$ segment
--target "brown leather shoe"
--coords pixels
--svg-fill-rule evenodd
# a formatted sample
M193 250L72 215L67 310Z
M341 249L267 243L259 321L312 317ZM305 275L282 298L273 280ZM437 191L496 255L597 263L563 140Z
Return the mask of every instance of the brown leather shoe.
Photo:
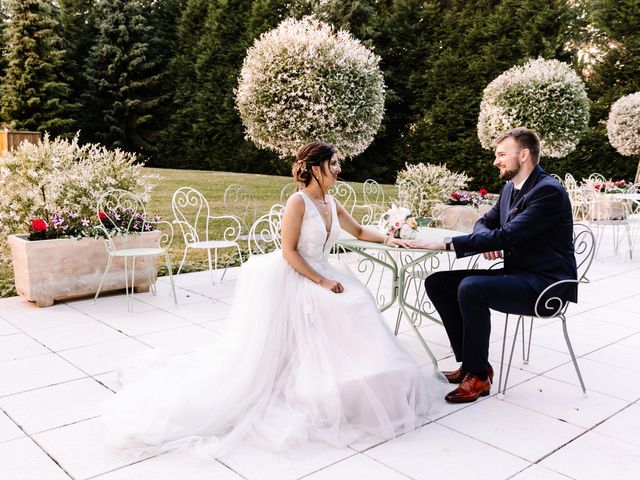
M482 380L474 374L467 374L461 383L459 387L449 393L445 396L445 400L452 403L466 403L475 401L481 396L489 396L491 385L490 379Z
M454 384L460 384L463 380L467 373L460 368L454 371L444 371L442 372L447 379L449 383ZM493 369L491 365L489 365L487 373L490 382L493 383L494 373Z

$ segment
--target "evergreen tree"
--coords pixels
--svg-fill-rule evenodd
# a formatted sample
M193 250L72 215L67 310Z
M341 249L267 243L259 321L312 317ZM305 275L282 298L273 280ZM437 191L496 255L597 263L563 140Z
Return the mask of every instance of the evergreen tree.
M196 97L198 113L194 126L195 134L198 138L207 139L206 151L202 152L200 158L205 159L213 170L253 171L264 171L264 163L269 164L273 154L257 149L251 142L244 140L244 129L235 105L235 96L234 92L249 42L246 31L251 9L250 2L243 0L227 0L213 2L208 14L197 49L196 64L196 81L199 88Z
M90 88L85 73L84 66L87 54L92 47L97 35L96 21L95 16L96 12L94 0L58 0L60 7L60 30L65 46L66 53L64 70L69 82L72 98L81 99L82 108L77 109L75 113L76 125L82 131L81 135L84 139L84 129L89 117L90 107L87 103L87 97L83 94Z
M496 191L502 185L492 167L493 154L480 148L476 128L482 93L487 84L505 70L528 59L537 57L554 58L571 63L575 56L565 48L576 32L575 27L579 20L580 10L569 0L559 0L541 3L535 0L505 0L500 2L488 0L475 2L455 1L438 2L439 11L434 14L438 24L434 32L435 49L416 64L409 83L414 110L420 115L406 132L405 144L401 146L399 155L417 161L446 164L451 170L464 171L474 178L470 188L486 187Z
M47 131L54 135L69 135L73 130L75 122L73 118L77 105L70 101L70 87L64 76L63 67L65 60L65 53L62 40L58 32L58 12L50 0L6 0L7 13L10 19L6 29L6 68L2 81L0 104L0 116L14 128L38 131Z
M210 0L187 0L177 16L173 52L168 64L168 74L166 78L166 85L171 87L173 93L169 102L166 114L168 122L160 134L158 153L153 160L152 165L176 168L206 168L205 158L208 147L206 139L198 138L195 134L194 126L198 113L196 99L198 88L195 65L195 61L198 51L199 40L202 35L204 23L208 15Z
M98 35L87 59L85 73L90 86L84 97L90 106L90 117L86 125L89 137L109 147L117 147L125 150L149 153L154 150L148 139L153 130L155 112L162 100L158 90L162 77L157 60L153 58L151 45L157 41L145 13L145 3L140 0L103 0L98 3L97 20Z
M6 57L5 59L7 53L6 48L6 14L4 2L3 0L0 0L0 78L4 75L4 71L6 67Z
M606 130L606 123L612 104L622 96L640 91L640 3L636 0L597 0L592 3L590 11L592 25L601 36L599 44L587 44L586 48L592 49L599 46L601 52L605 52L603 57L593 65L585 67L585 79L592 104L590 121L591 129L576 151L561 164L561 172L570 172L577 178L585 178L596 171L608 178L633 180L636 172L637 164L637 157L626 157L619 154L609 143Z

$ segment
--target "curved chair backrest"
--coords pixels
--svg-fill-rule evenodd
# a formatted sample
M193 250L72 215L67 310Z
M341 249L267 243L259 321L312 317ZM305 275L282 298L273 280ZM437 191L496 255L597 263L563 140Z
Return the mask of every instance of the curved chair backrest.
M382 214L381 210L374 205L368 204L363 205L353 205L351 214L357 222L363 225L373 225L377 223Z
M567 190L571 189L575 189L579 187L578 186L576 181L572 174L566 172L565 177L564 185Z
M172 199L172 208L176 223L180 226L185 244L186 245L200 241L199 238L198 229L206 231L206 236L208 239L208 218L210 214L210 209L207 201L203 195L197 190L191 187L180 187L174 193Z
M579 282L586 282L586 275L593 261L595 255L596 245L595 238L592 231L587 225L580 223L574 223L573 237L574 253L576 260Z
M237 217L241 223L243 232L247 232L254 221L257 213L257 205L252 191L246 186L238 184L231 184L225 189L224 196L224 205L225 213Z
M453 205L445 207L437 212L435 220L438 227L446 229L469 233L473 231L473 227L480 217L479 212L474 207L468 206Z
M269 212L262 215L254 222L250 229L248 237L248 246L250 255L264 254L281 247L281 222L284 206L277 204L270 208Z
M280 196L279 201L281 205L284 205L292 194L300 190L300 184L293 182L289 182L283 186L280 192Z
M589 182L596 183L606 183L606 180L604 176L598 173L593 173L589 175L588 180Z
M372 179L366 179L363 185L363 196L365 205L375 205L384 208L385 197L384 192L382 188L379 183Z
M130 232L143 232L151 230L152 228L146 215L144 203L140 197L130 191L119 189L110 189L102 194L99 198L97 204L97 214L100 221L99 227L105 234L107 250L111 253L115 251L116 248L112 239L114 235ZM129 237L125 235L124 240L126 249Z
M560 184L564 186L564 183L561 177L556 174L551 174L552 177L557 180Z
M335 197L343 206L351 215L352 215L354 207L357 202L355 189L348 184L342 181L338 181L336 184L329 189L329 194Z

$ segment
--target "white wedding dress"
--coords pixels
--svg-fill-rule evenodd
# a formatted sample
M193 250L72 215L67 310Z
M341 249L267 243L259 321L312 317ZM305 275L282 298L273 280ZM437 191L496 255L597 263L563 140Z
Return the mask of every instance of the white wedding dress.
M122 390L108 401L103 411L106 444L140 455L184 448L205 456L220 456L244 438L271 450L286 451L302 442L320 440L341 448L368 434L385 440L415 428L442 392L442 383L424 374L385 324L372 295L351 273L347 266L329 263L329 253L340 232L334 199L330 197L332 223L328 235L320 213L307 195L299 192L306 205L297 249L306 261L323 276L341 282L345 292L337 294L321 287L297 272L283 259L280 251L253 257L242 267L237 284L227 332L215 345L192 354L155 361L144 368L128 367L121 372Z

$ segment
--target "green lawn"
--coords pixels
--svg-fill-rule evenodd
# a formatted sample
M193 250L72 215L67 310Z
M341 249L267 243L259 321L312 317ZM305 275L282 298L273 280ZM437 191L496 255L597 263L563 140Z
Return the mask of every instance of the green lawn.
M211 208L211 215L220 215L224 213L223 195L226 188L229 184L241 184L247 186L254 194L259 214L268 211L272 205L279 202L281 189L285 184L293 182L291 177L190 170L143 168L145 173L157 174L160 178L153 182L155 185L146 211L152 215L158 214L165 220L173 220L171 205L172 196L177 187L190 186L200 191L207 199ZM0 264L0 298L15 295L15 290L13 286L13 274L10 265ZM190 251L185 264L183 271L195 271L207 269L206 251ZM182 256L184 245L179 228L177 228L171 250L171 257L176 267ZM391 185L384 185L385 197L389 202L396 197L396 188ZM363 203L362 192L362 183L348 182L356 192L359 203ZM238 264L238 259L233 257L229 260L234 264ZM223 262L228 260L224 257Z

